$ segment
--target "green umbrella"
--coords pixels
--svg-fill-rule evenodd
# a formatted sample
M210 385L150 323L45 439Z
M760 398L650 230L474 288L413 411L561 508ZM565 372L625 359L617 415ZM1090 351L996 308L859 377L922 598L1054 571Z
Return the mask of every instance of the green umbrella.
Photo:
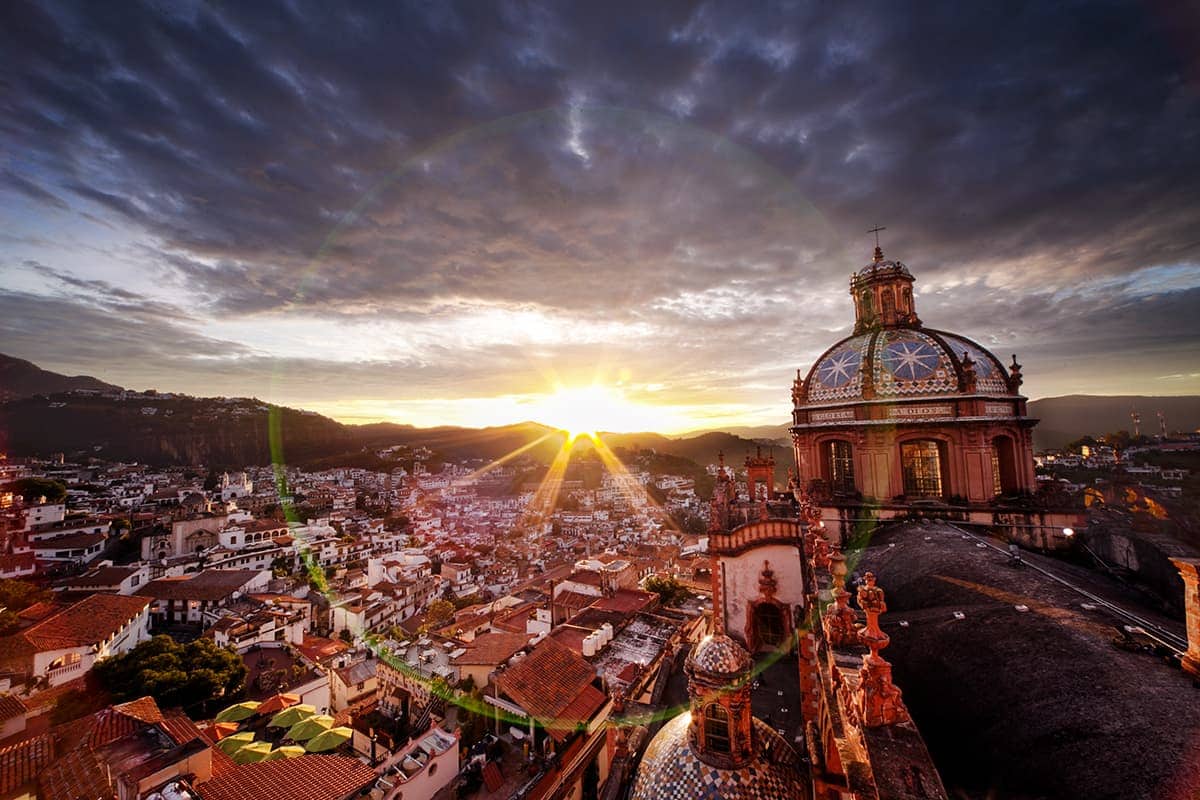
M221 711L215 718L215 722L236 722L244 720L252 716L260 704L255 701L245 701L229 707Z
M294 741L305 741L314 737L332 727L334 722L333 717L326 715L316 715L303 720L290 728L286 735Z
M293 758L302 755L306 752L304 747L296 745L286 745L273 750L263 758L264 761L283 760L281 759Z
M311 753L320 752L331 750L343 744L352 737L352 730L348 727L337 727L323 732L309 740L306 746L306 750Z
M231 735L219 741L216 746L220 749L227 755L231 755L239 749L245 746L254 740L254 734L251 730Z
M314 706L306 704L301 704L292 706L277 713L268 723L268 727L290 728L299 722L315 714L316 710Z
M248 764L263 760L272 748L270 742L260 741L256 741L243 746L230 756L236 764Z

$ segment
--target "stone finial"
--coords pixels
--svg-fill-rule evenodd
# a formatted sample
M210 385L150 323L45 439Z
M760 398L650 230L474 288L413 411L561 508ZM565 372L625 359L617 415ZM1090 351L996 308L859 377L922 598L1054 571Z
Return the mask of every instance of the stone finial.
M793 383L791 393L793 406L799 406L803 402L804 396L804 381L801 370L797 368L797 373Z
M823 620L824 628L828 642L835 647L844 647L854 644L857 637L855 612L848 605L850 594L839 586L833 589L834 606L826 614Z
M858 603L866 615L866 625L859 631L858 636L861 642L870 649L872 656L878 657L878 652L888 645L890 637L879 628L878 618L887 609L883 590L876 585L876 576L868 571L864 576L863 583L859 588L857 594Z
M969 394L974 394L977 390L977 384L978 378L975 366L976 362L971 356L969 352L964 351L962 356L961 363L963 373L962 380L962 391Z
M871 650L863 659L863 665L859 671L859 690L854 701L860 724L866 727L889 725L909 720L909 716L901 698L901 690L892 683L891 666L878 652L887 646L890 639L879 627L879 616L887 610L884 593L876 584L874 573L867 572L864 576L864 581L857 594L859 604L866 616L866 625L858 631L858 639Z
M1010 373L1009 382L1012 391L1016 391L1023 383L1023 378L1021 373L1022 367L1016 360L1016 355L1012 354L1012 362L1009 368Z
M1200 558L1179 558L1170 559L1179 571L1184 583L1184 601L1188 648L1182 659L1182 668L1196 679L1200 681Z
M759 589L762 596L769 599L774 597L778 588L778 582L768 560L764 560L758 583Z
M812 557L814 566L820 569L827 569L831 566L829 547L828 541L817 531L812 538Z

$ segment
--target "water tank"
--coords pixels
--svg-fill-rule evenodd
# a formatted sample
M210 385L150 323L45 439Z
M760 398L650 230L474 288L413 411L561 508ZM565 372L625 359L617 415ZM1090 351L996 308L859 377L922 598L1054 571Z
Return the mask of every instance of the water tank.
M582 652L583 656L588 657L594 656L597 650L596 639L596 634L592 633L583 639L582 648Z
M614 635L613 626L609 623L604 623L601 628L601 630L603 637L603 644L610 643Z

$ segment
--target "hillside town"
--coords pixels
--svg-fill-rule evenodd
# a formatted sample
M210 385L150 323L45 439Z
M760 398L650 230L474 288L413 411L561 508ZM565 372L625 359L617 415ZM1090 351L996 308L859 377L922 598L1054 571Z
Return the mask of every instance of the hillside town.
M709 604L704 535L685 532L674 522L704 513L690 479L635 470L618 477L585 464L563 477L522 480L539 466L521 458L497 466L445 463L429 472L430 451L406 452L411 468L382 473L359 469L248 468L237 472L58 459L0 460L0 579L38 599L6 608L0 650L4 716L0 752L1 797L66 796L85 785L112 790L170 778L171 797L251 798L260 779L320 784L326 798L365 791L376 798L551 796L563 787L580 786L597 747L606 747L605 772L618 747L606 722L613 714L651 713L661 701L680 647L706 632ZM103 702L124 696L93 668L154 646L158 636L181 645L203 641L235 654L245 673L229 692L170 709L152 686L126 702ZM302 720L331 747L315 749L291 727ZM232 751L248 731L266 749ZM140 736L132 752L124 737L136 730ZM270 726L281 712L290 726Z

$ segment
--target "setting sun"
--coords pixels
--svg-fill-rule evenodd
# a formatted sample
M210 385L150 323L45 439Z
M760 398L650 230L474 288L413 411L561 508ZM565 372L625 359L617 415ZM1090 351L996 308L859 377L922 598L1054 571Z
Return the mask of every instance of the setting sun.
M600 431L627 432L650 429L655 425L655 409L630 402L619 389L597 385L584 387L559 387L556 392L537 402L531 411L532 418L536 421L566 430L573 436L592 433Z

